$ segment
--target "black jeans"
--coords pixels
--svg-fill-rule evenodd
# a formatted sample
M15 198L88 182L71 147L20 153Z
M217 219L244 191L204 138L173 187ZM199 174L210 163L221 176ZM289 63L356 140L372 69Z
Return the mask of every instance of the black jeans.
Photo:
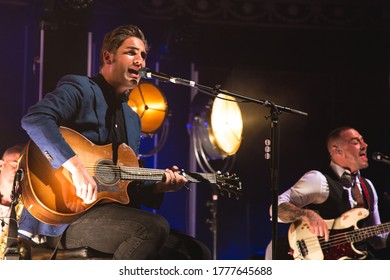
M169 225L165 218L160 215L146 211L118 204L104 204L93 207L68 227L61 239L61 248L71 249L86 246L105 253L113 254L113 259L132 259L136 260L155 259L197 259L210 259L211 255L210 250L201 242L192 237L170 229Z
M62 236L61 247L68 249L86 246L102 252L113 254L113 259L155 259L168 238L169 234L169 225L165 218L159 215L146 211L129 207L122 205L112 203L95 206L87 211L84 215L71 224Z

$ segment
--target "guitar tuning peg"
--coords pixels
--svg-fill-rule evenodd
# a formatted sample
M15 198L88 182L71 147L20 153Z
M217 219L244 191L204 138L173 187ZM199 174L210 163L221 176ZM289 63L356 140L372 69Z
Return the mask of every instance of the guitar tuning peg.
M224 175L225 177L229 177L230 176L229 172L225 172Z

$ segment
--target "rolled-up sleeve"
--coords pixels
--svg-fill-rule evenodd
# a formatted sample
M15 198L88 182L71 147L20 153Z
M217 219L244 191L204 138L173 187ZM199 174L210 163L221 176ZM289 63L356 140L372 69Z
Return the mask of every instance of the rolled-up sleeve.
M320 171L313 170L306 173L289 189L280 195L279 194L278 203L279 205L284 202L288 202L293 204L298 207L303 207L309 204L319 204L324 202L327 198L329 194L329 187L327 181L325 177Z

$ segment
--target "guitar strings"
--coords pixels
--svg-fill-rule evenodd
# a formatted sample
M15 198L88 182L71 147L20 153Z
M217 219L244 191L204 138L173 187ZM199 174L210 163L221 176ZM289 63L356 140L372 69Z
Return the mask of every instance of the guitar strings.
M390 231L390 224L389 223L358 229L352 231L331 235L328 241L325 241L324 237L310 237L305 240L307 245L311 246L318 242L320 243L321 248L326 249L346 243L352 243L356 242L361 241L376 234L379 234L385 232Z
M91 173L96 174L96 173L104 175L113 175L111 174L120 175L125 175L125 179L141 179L146 176L153 176L158 179L161 179L164 174L164 170L153 169L137 167L120 166L111 164L85 164L87 170L92 171ZM215 181L215 175L210 173L202 173L202 178L207 180L211 182ZM185 177L188 179L192 179L186 175ZM199 180L194 180L197 181Z
M164 172L156 170L148 170L140 168L133 167L122 167L114 165L105 165L107 164L101 165L92 164L90 165L86 165L86 169L95 175L108 176L117 175L122 179L143 179L146 177L151 180L153 179L160 180L162 179Z
M84 165L90 174L97 177L106 183L113 184L123 179L126 180L141 180L162 181L165 171L166 170L137 167L121 166L110 164L85 163ZM220 191L226 191L230 197L233 193L238 200L241 193L241 189L240 182L238 186L233 182L238 180L226 177L227 175L223 175L211 173L200 173L194 172L186 173L182 171L179 173L186 178L191 183L198 183L205 182L216 185Z

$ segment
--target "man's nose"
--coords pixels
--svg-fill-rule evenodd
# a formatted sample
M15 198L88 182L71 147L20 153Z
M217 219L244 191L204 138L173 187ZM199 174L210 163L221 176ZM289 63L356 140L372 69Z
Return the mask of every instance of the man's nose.
M133 64L137 66L142 66L143 59L142 58L140 55L138 55L134 57L134 59Z

